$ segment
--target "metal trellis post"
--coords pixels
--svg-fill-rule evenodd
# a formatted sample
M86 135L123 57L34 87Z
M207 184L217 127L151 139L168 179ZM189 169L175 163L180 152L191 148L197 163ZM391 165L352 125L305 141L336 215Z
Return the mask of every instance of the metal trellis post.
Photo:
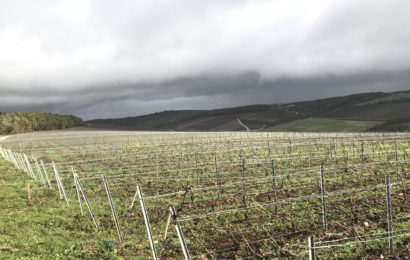
M142 211L144 219L150 244L154 260L158 259L157 258L155 246L152 235L150 225L148 216L146 211L145 204L142 192L141 191L140 186L137 186L137 191L139 198Z
M123 243L123 239L122 234L118 220L118 218L115 210L110 192L109 186L105 176L103 174L102 176L105 188L109 202L111 210L115 224L116 228L120 243Z
M326 205L326 201L325 186L325 182L323 169L323 165L322 164L320 168L321 182L321 196L322 204L323 222L323 226L326 231L327 228L327 222Z
M315 258L314 242L314 240L312 236L309 236L308 239L308 246L309 256L309 260L314 260Z
M386 200L387 214L388 234L389 246L389 250L390 254L393 254L393 240L392 235L393 237L392 220L391 205L391 201L390 184L389 175L385 175L386 195Z
M75 179L82 195L86 204L87 207L91 216L95 226L98 231L99 229L99 227L94 214L89 203L89 202L83 189L80 181L78 177L75 178Z
M173 206L169 206L171 207L169 208L171 213L173 223L175 226L176 231L180 242L183 253L186 260L190 260L191 259L184 237L176 212Z

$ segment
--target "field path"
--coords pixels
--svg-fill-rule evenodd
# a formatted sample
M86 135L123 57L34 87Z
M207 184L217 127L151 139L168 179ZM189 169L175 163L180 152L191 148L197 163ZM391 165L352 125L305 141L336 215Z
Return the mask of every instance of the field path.
M237 119L238 123L246 129L247 131L251 131L252 130L243 123L241 121L238 117Z

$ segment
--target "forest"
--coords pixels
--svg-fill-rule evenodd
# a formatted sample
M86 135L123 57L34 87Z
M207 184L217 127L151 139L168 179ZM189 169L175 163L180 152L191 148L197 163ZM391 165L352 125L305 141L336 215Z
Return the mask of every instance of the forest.
M30 111L20 111L22 112L4 113L0 113L0 135L5 134L12 134L28 132L36 131L64 129L74 127L80 126L84 125L82 119L78 117L70 115L62 115Z

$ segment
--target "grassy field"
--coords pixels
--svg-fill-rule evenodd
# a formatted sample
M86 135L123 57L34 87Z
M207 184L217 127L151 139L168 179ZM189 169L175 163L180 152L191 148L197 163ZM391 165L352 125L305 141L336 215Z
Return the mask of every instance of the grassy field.
M359 105L379 104L384 103L402 100L404 101L410 99L410 92L404 92L400 93L395 93L385 97L378 98L365 102L358 104Z
M309 118L307 119L297 120L292 122L283 124L270 128L263 129L263 131L272 131L279 132L283 131L306 132L358 132L363 131L379 124L383 124L383 121L368 121L350 120L322 118Z
M410 134L382 133L378 134L358 133L312 134L235 132L191 133L84 131L58 131L12 136L0 143L15 152L15 157L22 154L45 161L45 168L51 178L52 191L38 180L32 180L25 172L17 170L8 162L0 161L1 186L0 197L4 205L0 222L0 258L91 259L146 259L152 257L139 200L132 204L137 184L142 188L157 254L162 259L182 259L182 252L174 225L179 222L191 257L201 259L234 258L261 259L307 259L307 237L313 236L317 244L316 254L319 259L373 259L389 256L386 232L385 174L390 174L394 239L394 255L404 257L410 253L410 207L409 202L410 166L408 162ZM82 197L84 212L82 217L71 170L72 165L76 171L95 215L100 230L95 229ZM124 243L119 242L102 179L101 174L106 175L117 214ZM59 196L51 164L52 160L56 164L70 202L70 208ZM321 164L326 188L326 226L322 209ZM178 211L168 230L169 206L173 206ZM27 184L32 188L28 199ZM395 160L395 147L397 147L397 164ZM35 170L35 161L30 162Z
M67 208L58 198L58 191L46 189L36 181L28 178L26 173L16 170L12 164L0 158L0 199L1 203L0 212L0 259L120 259L120 254L133 255L131 251L127 250L126 245L120 246L113 237L108 237L104 230L97 232L84 217L78 214L78 207ZM30 188L30 199L27 189L28 184Z

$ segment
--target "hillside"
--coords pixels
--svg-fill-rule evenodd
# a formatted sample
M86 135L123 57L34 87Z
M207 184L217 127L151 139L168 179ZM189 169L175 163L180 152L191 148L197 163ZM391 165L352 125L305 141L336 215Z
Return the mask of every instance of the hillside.
M402 92L382 93L384 92L356 94L347 96L335 97L310 101L295 102L286 104L256 105L210 110L194 110L166 111L142 116L113 119L99 119L87 121L90 127L142 130L189 131L234 131L243 130L284 131L330 131L365 131L369 130L380 131L403 131L410 130L410 115L402 112L410 111L410 91ZM324 124L318 128L316 124ZM312 118L316 121L305 120ZM296 123L297 127L291 125ZM328 127L328 123L333 125Z

